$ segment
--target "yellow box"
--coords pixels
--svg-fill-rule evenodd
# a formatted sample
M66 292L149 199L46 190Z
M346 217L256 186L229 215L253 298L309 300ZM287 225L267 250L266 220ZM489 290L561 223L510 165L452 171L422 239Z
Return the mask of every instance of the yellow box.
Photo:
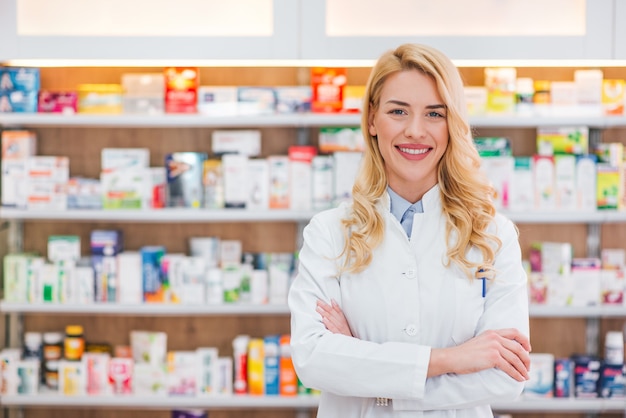
M597 208L613 210L622 209L623 193L622 171L621 167L616 167L606 164L597 164Z
M264 349L264 340L261 338L251 338L248 345L247 373L248 381L248 390L250 395L264 395L265 391L264 370L264 362L265 358Z
M123 109L122 101L123 93L123 89L121 85L117 84L82 84L78 86L78 113L95 114L117 114L122 113Z

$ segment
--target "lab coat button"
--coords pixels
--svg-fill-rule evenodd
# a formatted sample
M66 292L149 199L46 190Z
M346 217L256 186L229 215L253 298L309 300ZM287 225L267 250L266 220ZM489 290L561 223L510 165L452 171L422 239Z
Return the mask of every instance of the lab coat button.
M417 329L416 325L412 324L410 324L406 326L405 330L406 334L412 337L417 335Z
M407 278L412 279L416 277L416 271L414 269L410 269L408 270L407 270L405 275L406 275Z

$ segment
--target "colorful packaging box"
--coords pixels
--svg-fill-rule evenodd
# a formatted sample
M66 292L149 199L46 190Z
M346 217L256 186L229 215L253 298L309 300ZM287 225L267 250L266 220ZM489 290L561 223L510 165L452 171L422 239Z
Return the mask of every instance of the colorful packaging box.
M496 113L510 113L515 111L516 97L516 83L517 73L515 68L485 68L484 72L485 80L485 86L487 89L487 112Z
M622 79L604 79L602 83L602 105L604 114L609 115L622 115L624 112L624 102L626 86L626 81Z
M343 108L343 97L344 89L347 83L347 72L345 68L312 67L311 70L311 83L312 97L311 108L312 112L340 112Z
M589 153L589 128L585 126L574 126L570 127L539 127L537 130L537 154L547 156L559 154L568 154L583 155Z
M237 87L238 114L250 115L265 114L273 114L276 110L276 95L274 89L271 87Z
M163 302L166 289L164 287L164 281L160 266L162 257L167 252L164 246L145 246L140 248L140 252L142 259L142 271L143 293L145 302Z
M78 112L89 114L118 114L123 112L122 101L123 89L121 85L117 84L82 84L77 87L78 97Z
M40 91L40 72L39 68L19 67L0 67L0 91L12 91L35 92Z
M78 112L78 96L77 92L40 91L38 97L38 106L37 111L40 113L57 113L72 114Z
M165 113L196 113L198 104L199 73L197 68L189 67L168 67L164 69L165 83Z
M623 183L621 177L621 168L612 166L604 163L597 164L597 187L596 200L598 209L604 209L615 210L620 209L623 201Z
M37 112L37 99L38 93L35 91L29 92L15 90L17 91L0 91L0 113L33 113Z
M207 158L207 154L198 152L177 152L175 153L167 154L165 158L165 165L167 176L167 207L175 207L198 208L202 207L203 197L203 170L204 162Z

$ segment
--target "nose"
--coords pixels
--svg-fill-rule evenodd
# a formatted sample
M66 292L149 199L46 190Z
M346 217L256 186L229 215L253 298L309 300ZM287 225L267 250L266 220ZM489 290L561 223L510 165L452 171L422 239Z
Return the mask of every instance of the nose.
M404 133L407 138L420 138L425 136L426 129L425 125L425 121L417 115L407 118L407 120L405 128Z

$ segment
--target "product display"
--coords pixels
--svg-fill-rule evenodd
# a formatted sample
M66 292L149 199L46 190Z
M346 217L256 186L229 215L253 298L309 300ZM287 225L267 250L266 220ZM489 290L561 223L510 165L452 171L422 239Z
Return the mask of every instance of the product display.
M284 270L285 265L292 269L294 253L283 252L293 259L289 263L279 257L280 263L270 267L269 255L282 253L271 251L272 246L277 248L276 239L258 233L248 222L247 215L237 212L242 206L254 213L268 210L287 211L286 217L292 216L289 211L304 210L317 211L337 204L335 193L347 199L351 186L351 169L358 167L360 150L359 133L357 126L347 126L339 128L329 119L319 125L312 122L307 128L312 131L316 152L303 158L290 152L289 146L266 148L282 138L274 132L282 130L289 132L290 127L284 127L277 118L277 128L259 127L254 134L260 136L259 140L242 140L232 148L228 148L230 138L217 135L222 155L212 154L212 134L209 130L201 135L203 144L197 147L177 147L178 134L174 135L174 141L165 146L163 141L158 138L161 133L158 123L149 129L151 137L148 148L144 142L128 141L128 148L120 141L111 141L111 146L103 147L124 151L128 149L142 149L146 152L138 169L161 169L166 173L166 167L149 167L156 161L157 165L165 165L156 155L188 151L206 154L207 158L202 163L199 192L203 197L196 209L210 211L207 215L228 216L226 223L232 223L232 229L227 229L221 225L224 221L207 221L215 226L218 232L210 236L196 236L200 241L194 242L179 238L172 232L183 227L178 223L169 225L165 215L157 220L153 228L162 230L163 241L159 241L144 237L125 221L119 222L125 215L124 211L119 212L118 218L103 225L95 218L101 215L101 207L94 207L87 198L89 194L98 196L103 193L99 186L93 188L82 180L81 186L85 193L74 192L74 196L81 196L82 203L73 202L68 188L66 212L70 220L72 210L80 208L96 209L88 227L67 233L70 229L61 221L54 229L54 236L79 236L83 249L75 256L71 246L54 248L54 258L75 260L77 272L79 268L86 268L94 273L96 268L102 274L80 279L81 275L77 273L69 282L75 287L60 286L58 281L45 280L35 287L27 285L41 266L50 262L46 258L31 254L25 254L16 259L9 257L5 259L5 268L9 267L18 273L5 273L5 277L13 277L11 293L5 291L5 300L11 310L11 303L17 302L6 297L12 294L25 295L26 301L49 302L74 308L76 304L86 303L85 311L76 318L91 316L99 306L95 301L106 302L126 315L134 315L137 311L128 310L124 305L144 305L144 278L150 295L148 299L152 302L178 304L184 309L189 308L190 315L195 315L194 306L213 305L226 305L234 307L232 315L238 315L249 304L259 304L282 303L293 270ZM245 379L246 391L241 394L258 397L273 396L278 391L280 398L311 394L311 390L300 386L293 369L289 367L289 347L283 336L276 345L276 334L250 333L249 337L253 350L240 350L246 356L244 368L237 374L237 359L234 355L234 347L227 346L222 350L186 342L184 335L206 333L206 339L211 341L223 338L200 327L173 332L168 329L166 350L148 348L146 352L155 352L155 358L161 358L161 353L165 353L163 362L156 365L145 362L129 361L128 354L124 354L121 346L117 346L108 353L95 353L89 350L90 342L86 342L81 362L85 364L83 370L75 364L67 364L63 353L60 358L41 363L42 386L38 389L60 391L70 400L74 393L103 394L110 390L115 396L156 395L161 399L176 396L210 396L214 393L232 393L242 386L241 381ZM525 216L531 217L536 212L540 223L559 218L559 214L571 207L565 216L577 223L594 223L599 196L589 193L591 185L596 186L601 183L589 179L600 172L599 163L615 167L615 162L620 160L619 145L599 146L593 138L597 128L591 127L582 119L580 123L566 118L549 124L553 132L540 131L537 126L533 139L542 141L535 143L537 151L552 149L541 156L550 161L550 166L543 170L535 166L532 155L519 155L519 139L513 135L509 137L507 125L494 135L501 139L490 144L483 143L483 150L499 154L490 156L492 175L503 209L512 213L512 218L522 219L521 223L527 223ZM550 280L539 279L537 293L543 292L543 304L539 307L558 307L558 300L568 301L561 306L572 310L594 306L599 308L623 306L624 281L620 271L623 255L618 248L599 248L598 255L599 262L591 257L572 257L570 261L570 274L567 279L561 278L563 282L577 283L569 294L550 291ZM146 216L158 210L167 211L167 188L164 173L162 182L151 174L139 174L135 183L121 184L117 181L107 181L106 189L111 201L123 196L121 192L127 193L128 199L122 198L115 203L110 203L109 208L130 208L134 205L140 212L147 209ZM582 380L579 392L575 391L574 361L583 362L572 354L572 358L553 356L553 375L552 397L572 397L574 402L586 393ZM598 369L597 387L596 398L607 402L620 399L620 380L623 372L616 366ZM247 157L248 174L230 178L229 184L234 184L241 189L226 188L223 178L220 182L214 179L225 176L223 168L223 157L234 150L243 150L259 154ZM239 265L233 270L220 268L220 241L240 241ZM251 102L242 104L245 111L261 113L262 103L267 103L268 91L248 89L240 96ZM620 201L619 186L615 199L612 194L616 180L603 179L601 196L605 196L609 205L614 204L614 209L607 205L606 216L621 216L621 209L615 203ZM141 249L161 246L164 250L157 264L152 265L152 275L144 276ZM141 115L160 111L154 108L142 108L139 96L134 104L123 96L123 112ZM244 131L250 129L250 121L241 118L241 126L229 122L224 126L209 125L211 131ZM69 167L73 169L67 183L78 185L77 180L82 174L79 159L73 153L69 160ZM208 112L229 112L242 115L229 100L217 103ZM116 259L115 264L84 264L86 258L101 254ZM276 184L270 184L270 154L288 158L287 165L282 159L276 162L274 169ZM23 128L29 132L36 132L40 144L44 144L50 133L35 126L30 130L27 122ZM63 270L68 266L59 266L54 270L50 268L45 277L63 278L68 270ZM33 394L33 388L27 377L22 384L16 387L17 393ZM590 371L597 359L601 364L620 348L616 347L591 360ZM284 221L277 217L276 232L285 227L281 223L290 224L306 222L306 218ZM27 338L24 334L24 348L33 347L28 352L36 352L36 337ZM40 216L33 212L29 215L21 206L3 205L3 209L15 210L25 216ZM290 108L298 108L296 97L303 97L292 92L285 93L285 97L292 97ZM91 163L101 166L102 172L114 162L107 156L106 165L99 159ZM181 138L197 128L163 129L163 131L180 131ZM536 207L536 199L540 197L541 204L553 205L549 210L554 211L554 215L545 215L546 206ZM576 151L565 154L561 151L576 150L567 141L588 147L581 152ZM187 248L186 251L168 251L173 239L181 241L173 246ZM35 370L25 363L20 372L26 377ZM616 340L606 333L607 341L602 347L608 350ZM621 142L616 134L607 137L607 145ZM168 356L167 345L172 345L169 337L176 339L176 348ZM145 322L154 321L154 329L143 328L142 333L158 329L159 319L155 318ZM599 295L594 305L589 304L592 294L591 290L598 291ZM162 209L158 209L159 184L162 184ZM196 373L192 379L191 359L197 359ZM292 191L294 176L299 181L295 196ZM576 253L584 253L585 249L578 246L569 248ZM206 323L222 321L221 316L206 319ZM99 283L98 287L91 286L91 295L88 285L81 287L81 283ZM230 208L226 209L224 194L228 194ZM537 184L551 186L535 192ZM523 409L524 398L513 406ZM503 138L509 139L508 146L500 147ZM42 333L42 353L46 347L46 339ZM594 206L579 206L584 199L585 203L591 201ZM556 243L564 241L556 234L552 241ZM70 131L62 126L58 129L64 135ZM522 237L528 239L528 233L522 226ZM295 169L290 166L291 161L297 161L299 165ZM604 406L611 410L615 404L605 402ZM310 408L312 404L302 400L304 408ZM233 330L220 330L220 334L237 332ZM587 155L589 161L582 162L580 155ZM358 125L358 117L354 117L350 124ZM349 88L344 88L344 98L348 98ZM270 195L276 207L270 210ZM214 398L207 402L207 408L211 409ZM546 383L541 381L535 387L540 389ZM104 334L97 342L108 341ZM182 318L178 323L187 325L188 321ZM286 164L288 168L286 177L282 169ZM528 82L522 82L515 86L528 86ZM307 191L303 184L311 184L311 189ZM85 335L91 335L88 327L84 329ZM199 101L197 113L203 113ZM119 132L134 130L121 127ZM150 119L142 119L145 124L151 124ZM495 181L509 178L509 183ZM248 183L245 188L241 183L244 178ZM198 86L198 96L200 99L202 88ZM118 162L123 165L123 157L119 156ZM577 183L576 179L585 180L584 184ZM65 146L58 148L59 153L64 151ZM355 99L350 92L350 100L354 103ZM319 129L320 134L316 143L315 138ZM576 163L572 174L572 160ZM110 238L100 233L113 234ZM63 289L76 289L74 293ZM190 119L191 123L196 123L197 119ZM551 283L559 283L559 277ZM557 132L558 128L569 130ZM65 345L62 338L58 344ZM281 102L276 99L276 108ZM62 326L53 329L65 330ZM298 409L297 404L288 404ZM239 93L235 87L235 98ZM305 200L309 206L301 205ZM280 368L276 374L276 363ZM201 415L207 412L195 411ZM322 142L327 149L322 150ZM235 161L234 169L240 161ZM182 211L180 217L187 216ZM258 371L263 367L263 375ZM505 404L501 410L507 411ZM517 89L528 94L527 90ZM542 317L539 321L549 320ZM3 358L11 355L4 353ZM554 135L560 135L558 141ZM335 151L344 153L335 155Z

